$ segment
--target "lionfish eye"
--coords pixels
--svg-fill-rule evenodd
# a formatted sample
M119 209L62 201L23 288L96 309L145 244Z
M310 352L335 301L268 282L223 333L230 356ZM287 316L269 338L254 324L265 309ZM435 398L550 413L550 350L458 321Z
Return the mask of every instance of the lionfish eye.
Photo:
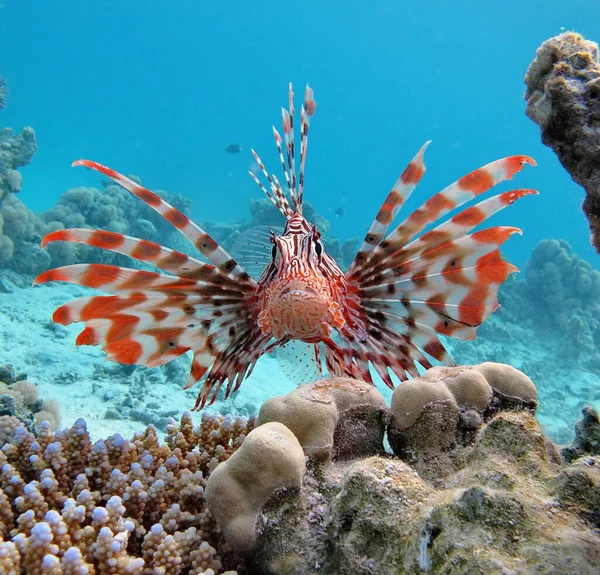
M319 241L315 241L315 245L314 245L317 256L321 256L323 251L323 247L321 243Z
M277 252L277 246L275 243L272 248L272 259L275 260Z

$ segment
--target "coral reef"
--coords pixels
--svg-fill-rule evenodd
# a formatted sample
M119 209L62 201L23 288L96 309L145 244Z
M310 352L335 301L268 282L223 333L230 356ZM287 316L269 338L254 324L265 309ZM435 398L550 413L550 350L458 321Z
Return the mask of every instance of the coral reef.
M398 386L392 395L391 410L393 417L388 433L389 442L394 452L411 463L420 476L434 484L453 470L463 452L461 448L471 443L486 421L500 411L525 410L535 413L537 406L537 393L533 382L523 373L509 365L488 362L475 366L447 367L433 367L420 377L412 379Z
M0 452L0 573L117 575L121 574L210 575L223 573L230 558L228 549L206 509L204 492L207 478L218 463L227 460L237 449L253 426L253 420L205 415L196 429L187 413L178 425L173 419L169 424L165 444L161 444L152 425L129 441L117 435L92 444L84 420L79 420L69 429L54 434L46 424L39 425L37 437L23 427L18 428L11 443L6 443Z
M502 304L512 316L512 321L532 328L539 337L554 336L561 339L559 353L563 364L575 363L589 370L596 371L600 368L600 271L593 269L589 263L579 257L565 240L547 240L540 241L533 251L526 265L524 281L513 281L503 290Z
M47 422L51 431L56 430L60 423L60 408L57 401L39 398L38 387L27 380L25 374L16 374L11 365L0 365L0 447L10 440L18 427L23 426L29 431L36 432L36 425Z
M562 164L576 182L585 188L586 194L583 209L589 221L592 243L600 254L600 174L597 168L600 161L600 71L598 60L598 45L573 32L566 32L546 41L538 48L536 56L525 75L527 108L526 113L541 129L543 143L553 149Z
M34 214L17 197L9 196L0 205L0 266L28 275L39 273L51 267L86 261L119 265L132 265L127 257L84 245L59 242L49 245L46 251L40 247L41 238L46 234L66 227L101 228L143 238L152 241L160 240L164 244L175 243L178 238L177 232L163 219L147 206L134 198L119 186L105 182L104 190L88 187L80 187L67 190L61 197L56 206L40 214ZM181 196L157 192L182 211L188 212L192 204Z
M9 128L0 129L0 204L10 193L17 193L21 190L22 178L18 168L25 166L30 162L37 149L37 145L34 130L29 127L25 127L18 136ZM0 110L6 106L7 89L5 79L0 76ZM0 215L0 267L2 263L2 252L8 249L3 245L7 242L2 233L2 218Z
M392 396L391 411L375 388L348 378L329 378L266 402L258 420L204 414L195 428L189 414L168 423L166 441L162 445L152 424L128 441L116 435L92 444L85 423L80 419L69 429L53 433L46 423L37 426L36 436L21 425L0 452L0 569L1 573L214 575L230 568L248 575L297 575L335 572L344 575L431 573L435 575L551 572L559 575L596 573L600 547L600 477L597 451L598 416L586 408L576 442L563 461L559 450L544 435L534 416L538 399L534 384L525 374L507 365L489 362L482 365L428 369L415 384L403 382ZM396 454L386 452L382 441L385 431Z
M269 402L248 439L279 420L280 447L260 458L264 471L235 466L234 477L227 468L234 459L216 468L230 481L216 497L227 512L215 507L217 523L249 573L284 575L338 573L346 575L378 573L491 574L542 572L596 574L600 538L594 528L600 516L600 484L596 459L586 455L565 466L557 447L545 437L534 416L538 396L532 381L523 373L507 365L486 363L476 366L430 369L414 385L404 381L394 394L387 430L392 447L394 434L418 429L418 434L404 436L398 457L383 453L342 458L329 457L336 452L351 453L356 434L332 433L331 414L338 414L338 422L362 404L366 408L380 407L379 398L366 393L360 383L341 385L340 380L325 380ZM295 430L308 458L301 486L297 487L301 471L289 459L298 447L288 448L292 433L285 423ZM248 498L253 502L252 513L235 514L240 507L236 502L249 483L261 496ZM278 460L288 479L277 484L270 472ZM243 457L246 462L260 460L250 447ZM370 424L376 437L381 422L371 417ZM242 533L231 530L231 522L241 521ZM449 465L438 465L435 460L445 458ZM314 446L327 445L326 455ZM246 442L235 456L244 454Z
M591 406L587 406L582 410L583 418L576 425L576 436L574 441L570 446L563 448L561 452L566 461L570 462L584 455L600 455L600 418L598 412Z
M25 166L30 162L37 149L37 145L34 130L29 127L25 127L18 136L9 128L0 129L0 202L11 193L17 193L21 190L22 182L22 178L18 168Z

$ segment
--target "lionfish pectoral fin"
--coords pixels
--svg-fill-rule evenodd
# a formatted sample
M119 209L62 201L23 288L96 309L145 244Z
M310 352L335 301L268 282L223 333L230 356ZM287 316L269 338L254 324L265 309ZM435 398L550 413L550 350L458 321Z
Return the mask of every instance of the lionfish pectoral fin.
M356 328L348 328L344 334L345 363L354 362L362 374L367 375L369 363L389 386L389 371L401 380L419 375L419 370L431 367L431 359L448 364L452 360L440 339L440 335L463 339L475 339L478 326L497 308L497 289L517 268L501 258L500 247L512 234L521 232L518 228L499 226L472 232L474 228L491 216L524 196L538 193L529 189L508 191L479 202L447 219L441 219L451 211L483 193L501 181L509 179L526 164L536 165L528 156L512 156L489 164L458 180L428 200L384 238L401 199L392 192L381 210L353 264L346 275L349 289L359 303L354 306L355 319L362 336L356 334ZM411 174L421 173L424 167L420 164L418 153Z
M126 255L154 266L167 274L101 264L76 264L50 270L39 275L34 283L57 281L68 282L99 289L116 295L84 297L64 304L55 311L53 320L64 325L81 322L86 325L75 341L77 345L100 345L107 355L107 359L126 364L153 367L163 365L190 351L194 353L188 385L206 377L197 406L213 401L224 380L229 380L228 394L234 384L237 388L263 351L266 343L257 323L256 294L257 284L218 243L184 215L157 195L128 178L102 165L86 160L80 160L73 165L84 165L110 177L144 202L171 223L214 265L207 264L184 254L152 242L106 231L85 229L58 230L47 235L42 242L43 247L53 241L77 242Z

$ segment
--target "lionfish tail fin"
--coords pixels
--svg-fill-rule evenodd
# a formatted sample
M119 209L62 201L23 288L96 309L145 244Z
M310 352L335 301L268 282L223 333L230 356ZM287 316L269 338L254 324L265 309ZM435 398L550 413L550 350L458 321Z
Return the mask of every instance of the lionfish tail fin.
M276 176L268 173L263 162L255 151L251 150L254 158L268 183L268 188L262 183L254 172L250 171L250 175L259 187L284 216L289 220L295 212L302 214L305 166L310 120L316 109L316 104L312 90L307 84L305 92L305 98L301 110L300 168L299 174L297 178L295 159L294 126L295 109L293 102L293 88L290 82L289 87L289 109L282 108L282 116L283 138L274 126L273 133L291 204L284 190Z
M351 293L356 301L353 338L362 336L362 344L351 351L352 359L367 376L369 361L385 382L391 385L388 372L392 372L401 380L417 375L419 366L425 369L431 366L431 359L450 364L451 359L438 335L464 339L475 339L478 327L498 308L497 294L499 287L517 268L502 258L499 247L513 234L522 232L517 227L499 226L471 232L490 217L522 197L538 193L530 189L511 190L480 201L447 219L441 219L449 212L483 193L501 181L509 179L526 164L536 165L528 156L513 156L489 164L467 175L434 196L409 216L384 239L384 235L391 222L390 215L397 212L402 199L392 193L388 206L384 206L371 231L377 240L363 244L356 260L346 276ZM424 168L418 155L411 163L416 181Z

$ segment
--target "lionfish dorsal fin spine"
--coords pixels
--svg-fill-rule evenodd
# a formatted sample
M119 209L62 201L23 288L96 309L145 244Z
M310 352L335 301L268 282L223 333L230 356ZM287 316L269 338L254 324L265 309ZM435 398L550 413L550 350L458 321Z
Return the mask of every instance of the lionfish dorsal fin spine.
M310 120L316 109L316 103L313 91L307 84L305 91L305 98L304 103L301 109L301 140L300 163L300 170L297 194L299 210L302 214L303 195L305 176L305 170L306 156L308 144L308 136Z
M294 213L302 214L303 208L303 193L305 178L305 168L310 120L316 109L313 91L308 85L306 86L304 102L301 108L300 170L297 178L295 165L294 122L293 88L290 82L289 87L289 110L282 108L283 139L277 129L273 126L273 133L280 161L284 174L291 204L283 188L275 175L270 175L256 152L252 150L254 158L269 184L270 190L262 184L256 174L250 172L251 176L260 188L285 217L289 220Z

